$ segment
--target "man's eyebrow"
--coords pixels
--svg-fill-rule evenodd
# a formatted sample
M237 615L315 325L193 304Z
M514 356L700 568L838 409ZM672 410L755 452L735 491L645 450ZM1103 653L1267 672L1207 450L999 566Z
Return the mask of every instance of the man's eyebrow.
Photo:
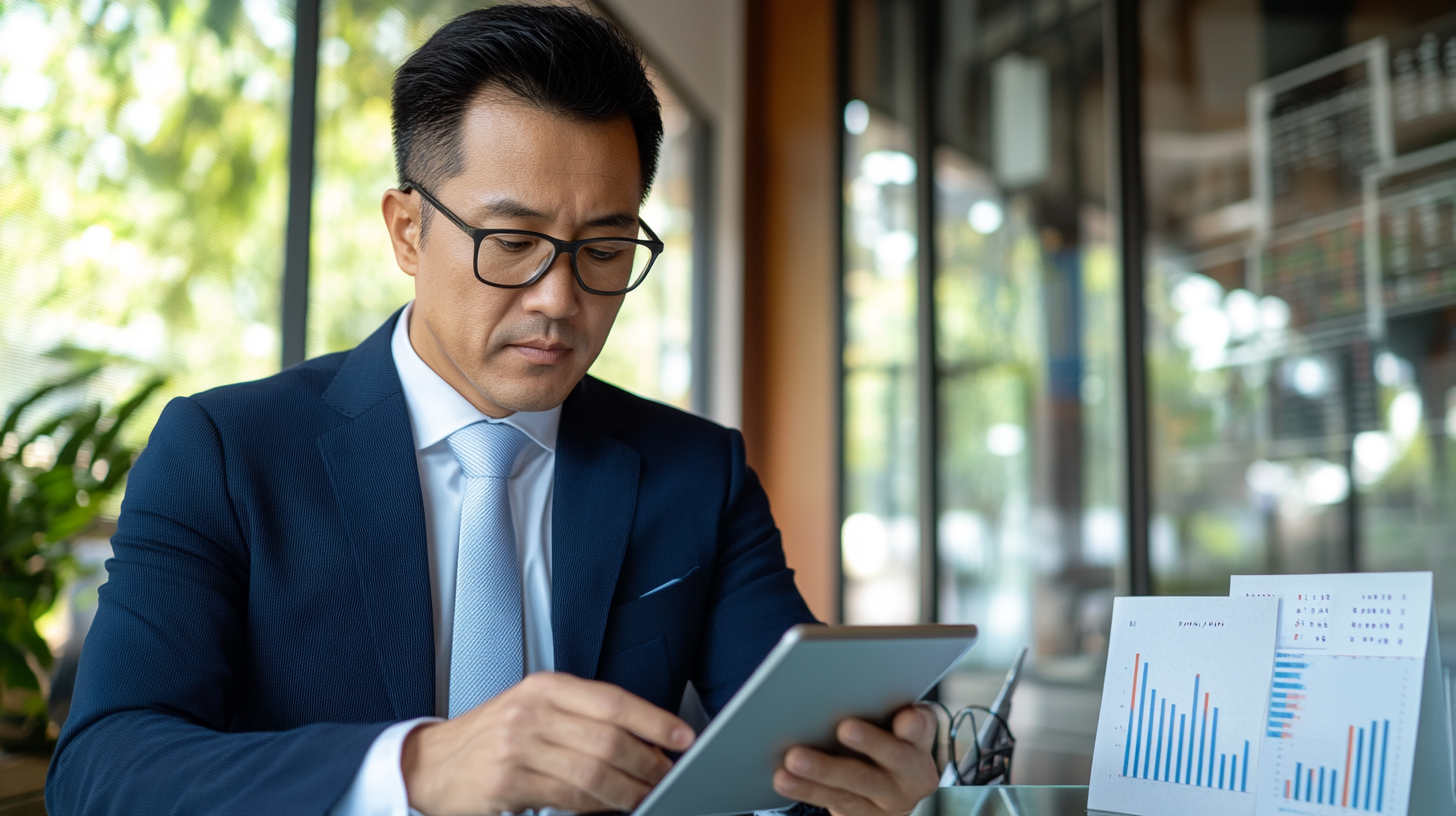
M528 206L517 200L509 198L498 198L483 202L479 209L481 216L487 220L492 217L505 218L548 219L547 215ZM604 215L589 220L582 226L617 228L627 230L636 229L640 220L632 213L618 212Z
M547 217L542 213L537 211L514 199L504 198L486 201L479 210L483 215L490 216L513 218L534 218L541 219Z
M592 219L586 222L585 226L596 227L611 227L625 229L635 229L640 223L637 216L626 213L613 213Z

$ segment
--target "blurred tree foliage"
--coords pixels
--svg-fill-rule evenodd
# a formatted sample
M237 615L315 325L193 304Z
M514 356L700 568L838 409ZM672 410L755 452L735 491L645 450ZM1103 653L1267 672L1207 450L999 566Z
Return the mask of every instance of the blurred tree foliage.
M0 1L0 298L7 315L0 327L0 364L13 374L0 389L5 400L57 371L39 352L62 343L122 354L173 374L169 389L180 394L276 371L278 294L282 252L293 27L280 0L167 0L121 3L104 0ZM136 378L110 372L93 383L99 391L117 396L136 386ZM137 422L138 441L151 422Z

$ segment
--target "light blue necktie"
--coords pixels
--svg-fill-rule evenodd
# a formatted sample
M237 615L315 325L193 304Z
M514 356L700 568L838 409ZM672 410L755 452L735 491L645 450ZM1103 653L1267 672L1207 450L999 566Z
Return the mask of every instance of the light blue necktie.
M509 499L509 479L517 455L528 439L521 431L507 424L478 422L452 433L447 440L465 476L456 576L449 687L449 718L463 714L522 680L524 667L522 586L516 540Z

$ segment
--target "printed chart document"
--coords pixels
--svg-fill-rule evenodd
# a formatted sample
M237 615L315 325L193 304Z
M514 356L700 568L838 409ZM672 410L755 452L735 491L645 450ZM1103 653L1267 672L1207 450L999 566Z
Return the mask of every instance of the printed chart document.
M1263 753L1255 790L1258 814L1298 814L1302 816L1341 816L1352 813L1378 813L1405 816L1408 812L1432 613L1432 573L1370 573L1290 576L1233 576L1230 586L1231 598L1277 598L1282 602Z
M1124 597L1115 599L1107 668L1089 789L1088 808L1142 816L1249 816L1254 813L1260 751L1265 727L1279 604L1275 598Z

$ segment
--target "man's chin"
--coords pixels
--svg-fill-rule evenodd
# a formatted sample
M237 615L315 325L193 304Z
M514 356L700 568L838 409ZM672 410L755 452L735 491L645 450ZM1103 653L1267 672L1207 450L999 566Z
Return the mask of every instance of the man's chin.
M537 369L548 369L542 373L547 375L513 377L506 381L498 380L491 385L481 388L482 395L499 407L514 412L538 412L552 409L562 404L584 374L570 374L555 367L532 366Z

